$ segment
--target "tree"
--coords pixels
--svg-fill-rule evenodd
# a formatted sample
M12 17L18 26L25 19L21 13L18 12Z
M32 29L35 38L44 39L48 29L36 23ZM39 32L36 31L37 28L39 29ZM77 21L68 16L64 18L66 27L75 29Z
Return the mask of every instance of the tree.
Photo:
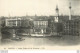
M21 23L21 27L28 27L29 25L29 20L22 20Z

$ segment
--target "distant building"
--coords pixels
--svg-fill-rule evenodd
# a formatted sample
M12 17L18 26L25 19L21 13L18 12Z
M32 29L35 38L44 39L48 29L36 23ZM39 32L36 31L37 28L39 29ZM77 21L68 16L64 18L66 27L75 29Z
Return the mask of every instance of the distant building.
M80 17L76 16L72 16L71 11L71 7L72 9L71 4L70 2L69 7L69 20L68 20L63 23L64 27L64 29L63 34L66 35L72 35L77 36L75 35L80 35Z
M48 26L48 20L42 19L38 18L40 19L36 19L33 21L34 25L34 32L39 34L43 34L46 33L46 30Z
M18 36L16 35L17 33L18 28L21 26L21 18L7 18L3 19L2 17L3 22L2 20L2 27L1 31L2 35L2 38L16 38Z
M54 19L55 21L54 16L50 16L48 20L48 29L47 30L49 34L54 32L55 27L54 23L55 23Z
M65 35L72 35L77 36L75 35L80 35L80 20L69 20L65 22L64 25L64 32L63 30L64 34Z
M16 27L21 26L21 19L19 18L9 18L5 19L5 24L6 22L5 26L10 27Z
M54 16L51 16L49 20L48 18L48 33L50 33L50 35L54 35L52 36L57 35L61 34L62 30L63 32L63 23L57 22L55 22L55 20Z

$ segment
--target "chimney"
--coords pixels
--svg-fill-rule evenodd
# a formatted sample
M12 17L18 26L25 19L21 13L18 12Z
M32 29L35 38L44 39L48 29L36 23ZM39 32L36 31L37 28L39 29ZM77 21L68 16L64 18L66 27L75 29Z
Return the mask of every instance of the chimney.
M69 4L69 20L71 20L71 7L72 9L71 5L71 1Z

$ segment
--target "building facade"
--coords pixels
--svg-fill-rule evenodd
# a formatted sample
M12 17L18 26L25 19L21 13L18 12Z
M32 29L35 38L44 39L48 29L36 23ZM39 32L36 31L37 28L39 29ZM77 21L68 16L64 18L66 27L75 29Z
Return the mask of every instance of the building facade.
M51 17L48 21L48 27L49 31L48 29L49 34L53 36L58 35L60 35L62 33L63 29L63 23L53 21L56 19L53 17Z
M46 20L40 19L35 20L33 21L34 25L34 29L33 27L34 31L34 33L38 34L42 34L46 33L46 30L48 26L48 21Z
M8 18L6 19L5 20L5 24L6 22L5 26L10 27L17 27L21 26L21 18Z
M64 32L63 30L64 34L65 35L74 35L75 36L80 35L80 20L69 20L65 22L64 25Z

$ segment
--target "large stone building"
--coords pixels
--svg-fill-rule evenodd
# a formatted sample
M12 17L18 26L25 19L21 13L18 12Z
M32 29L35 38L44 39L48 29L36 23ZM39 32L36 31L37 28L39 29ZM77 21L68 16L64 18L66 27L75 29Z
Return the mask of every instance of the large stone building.
M17 31L21 25L21 19L19 18L5 18L5 23L4 28L3 26L1 30L2 34L2 38L4 39L5 38L13 38L17 37L16 33L17 35Z
M42 20L42 18L38 18L39 19L36 19L32 22L34 23L34 27L33 30L34 28L34 33L38 34L42 34L46 33L46 30L48 26L48 20L43 18Z
M63 23L61 22L55 22L55 17L54 16L50 16L50 19L48 19L48 33L53 36L58 35L60 35L62 33L63 29Z
M69 20L68 20L63 23L64 29L63 34L66 35L76 35L74 36L79 35L80 35L80 18L77 16L72 16L71 12L72 14L71 10L72 6L71 8L71 4L70 2L69 8L70 12L69 10Z
M21 26L21 18L8 18L6 19L5 20L5 24L6 22L5 26L10 27L16 27Z
M11 18L6 18L5 21L5 27L2 28L2 31L3 37L12 38L14 38L20 35L30 35L32 33L33 29L32 30L33 26L33 21L30 20L25 17L20 18L22 17L13 17ZM10 34L7 36L3 35L5 34L7 33ZM6 33L5 33L5 32L6 32Z
M74 36L79 35L80 35L80 20L69 20L65 22L64 25L64 32L63 30L64 34L65 35L76 35Z

